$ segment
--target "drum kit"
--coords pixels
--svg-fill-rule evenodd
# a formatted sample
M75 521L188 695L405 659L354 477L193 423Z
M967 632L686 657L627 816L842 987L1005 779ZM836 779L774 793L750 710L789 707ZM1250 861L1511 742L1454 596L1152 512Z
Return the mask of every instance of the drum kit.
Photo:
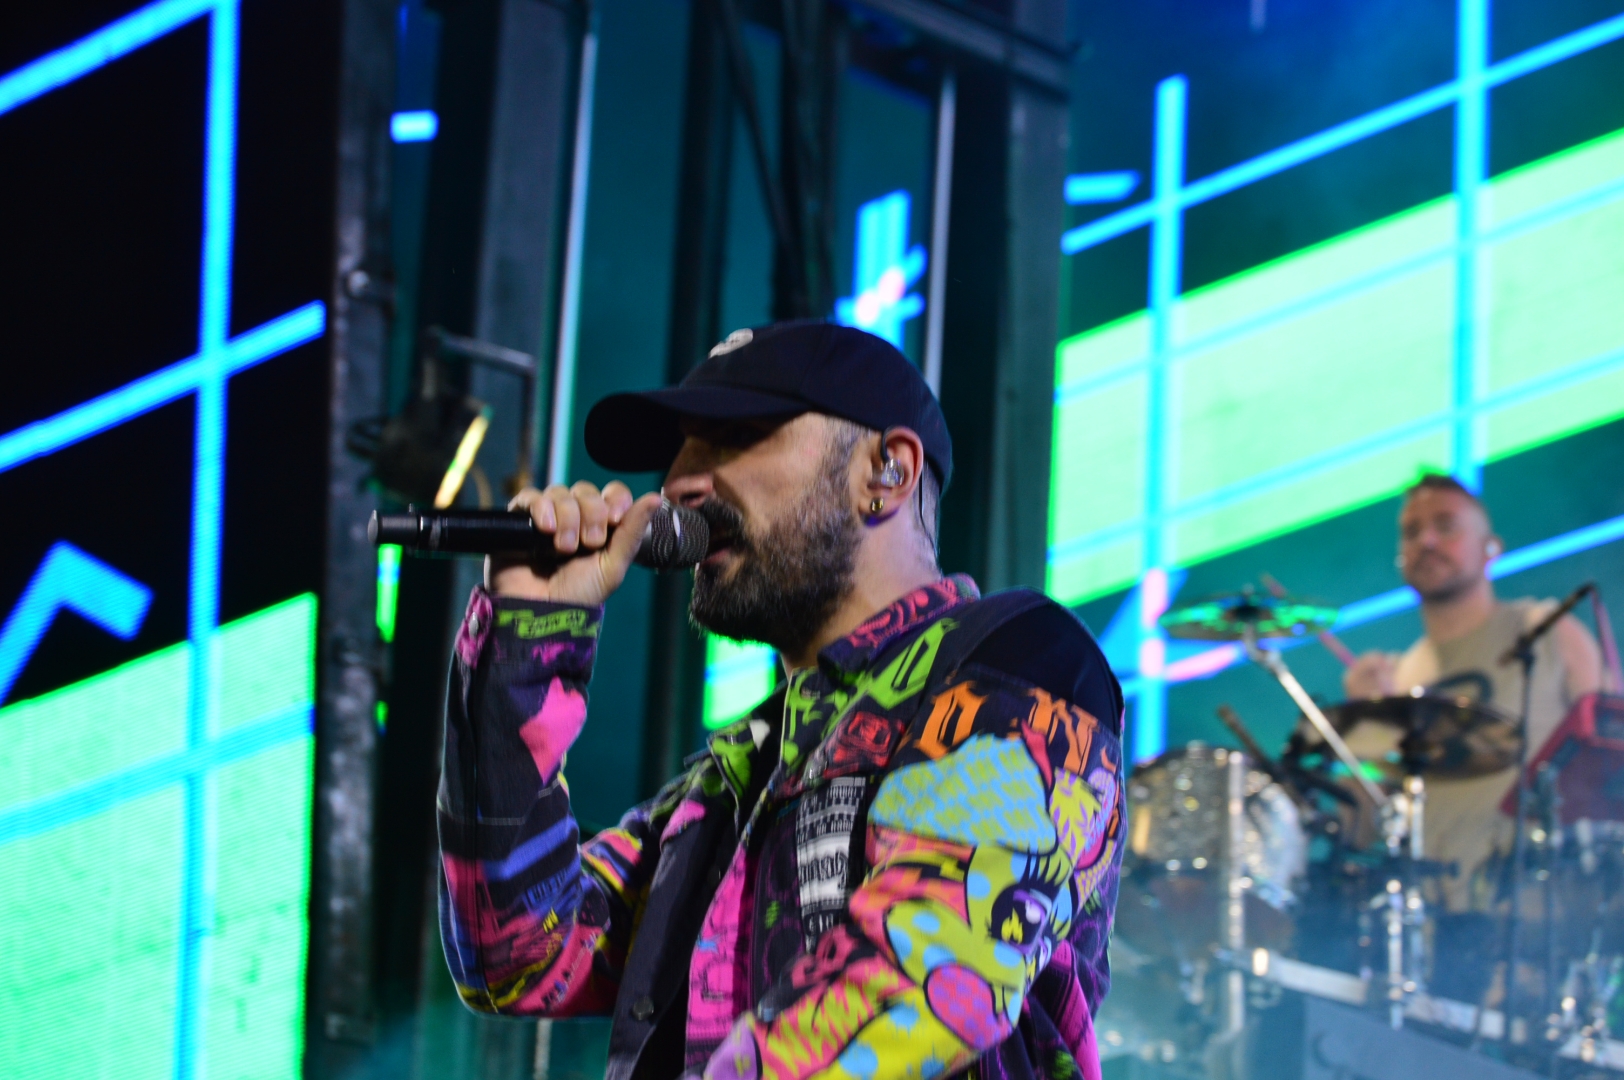
M1372 1010L1394 1029L1407 1026L1557 1075L1618 1077L1624 1068L1624 894L1624 822L1562 815L1555 776L1563 757L1523 747L1520 721L1475 701L1421 692L1321 708L1292 674L1275 642L1329 631L1337 610L1282 594L1245 590L1171 610L1161 620L1169 637L1241 643L1251 660L1272 675L1302 715L1284 752L1271 757L1227 705L1219 713L1243 750L1188 743L1137 767L1130 778L1128 847L1112 947L1114 985L1097 1022L1105 1055L1130 1053L1159 1063L1166 1075L1237 1077L1262 1074L1245 1063L1247 1033L1288 991ZM1442 885L1458 870L1426 850L1428 787L1499 776L1510 789L1526 776L1520 864L1503 855L1490 865L1501 902L1467 918L1446 910Z

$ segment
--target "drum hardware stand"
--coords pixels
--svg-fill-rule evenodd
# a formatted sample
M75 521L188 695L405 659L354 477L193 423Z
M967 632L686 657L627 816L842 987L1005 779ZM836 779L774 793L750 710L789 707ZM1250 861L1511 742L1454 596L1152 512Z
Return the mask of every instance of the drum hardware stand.
M1224 901L1220 917L1219 940L1224 948L1236 956L1244 954L1246 945L1244 894L1248 885L1244 856L1246 837L1245 799L1246 795L1247 757L1239 751L1229 751L1226 760L1226 841L1224 847ZM1232 966L1224 972L1221 1032L1238 1041L1245 1027L1246 1017L1245 974Z
M1559 853L1563 838L1560 821L1560 797L1556 788L1557 772L1550 762L1545 762L1538 769L1536 782L1541 824L1541 835L1535 838L1540 850L1545 962L1544 990L1547 1021L1547 1040L1552 1044L1553 1052L1551 1067L1554 1073L1557 1061L1553 1054L1564 1034L1561 1000L1557 986L1557 927L1555 915L1555 855Z
M1538 636L1526 633L1519 637L1508 657L1520 663L1523 677L1520 717L1522 737L1519 747L1516 768L1516 791L1509 904L1502 952L1504 967L1504 997L1501 1008L1506 1020L1507 1042L1513 1042L1518 1018L1516 960L1520 941L1521 901L1526 853L1526 820L1530 794L1526 774L1529 749L1527 736L1532 696L1532 678L1535 660L1534 647ZM1493 988L1492 977L1479 1002L1479 1017L1485 1014ZM1481 1031L1474 1035L1471 1049L1480 1051L1484 1035ZM1548 629L1551 619L1541 625Z
M1501 664L1520 663L1523 679L1520 716L1521 738L1518 751L1510 895L1503 951L1505 970L1503 1011L1506 1017L1508 1036L1513 1032L1518 1018L1516 964L1521 928L1521 893L1524 882L1526 851L1526 832L1524 825L1528 815L1530 793L1527 774L1529 752L1528 737L1532 695L1532 679L1535 662L1534 646L1568 612L1595 589L1594 582L1588 582L1578 588L1535 626L1524 631L1500 659ZM1493 987L1492 979L1479 1004L1481 1016ZM1480 1049L1483 1036L1480 1032L1473 1040L1472 1049Z
M1312 724L1380 814L1382 831L1390 857L1401 858L1407 840L1411 865L1423 857L1422 819L1425 805L1424 785L1419 775L1407 776L1405 791L1391 798L1363 773L1361 763L1290 670L1279 651L1260 648L1255 626L1247 625L1242 636L1248 658L1271 673ZM1405 1004L1422 986L1423 927L1427 915L1417 881L1405 882L1404 875L1388 880L1385 893L1372 900L1371 906L1385 912L1388 1019L1395 1030L1403 1027Z

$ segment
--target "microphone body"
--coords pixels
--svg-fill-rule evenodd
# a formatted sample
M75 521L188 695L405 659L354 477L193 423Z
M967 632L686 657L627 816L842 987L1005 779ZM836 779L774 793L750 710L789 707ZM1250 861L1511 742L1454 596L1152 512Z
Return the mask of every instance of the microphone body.
M1500 658L1499 664L1508 665L1519 659L1542 637L1551 630L1560 619L1572 611L1579 604L1581 600L1595 589L1595 582L1587 582L1579 587L1572 593L1553 611L1535 626L1524 631Z
M584 549L568 555L555 551L552 535L537 530L529 512L500 510L410 510L400 513L373 513L368 525L368 538L375 544L399 544L404 550L420 555L522 553L544 566L559 566L574 558L595 553ZM710 535L708 521L696 511L665 502L647 525L634 562L657 571L695 566L708 554Z

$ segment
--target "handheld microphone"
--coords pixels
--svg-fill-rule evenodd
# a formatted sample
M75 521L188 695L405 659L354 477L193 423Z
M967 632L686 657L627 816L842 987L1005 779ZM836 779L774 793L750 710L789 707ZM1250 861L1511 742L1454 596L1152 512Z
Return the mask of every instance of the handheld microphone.
M417 555L523 553L544 566L557 567L574 558L595 553L583 548L572 554L558 553L553 545L553 535L537 530L529 513L522 511L492 510L409 510L403 513L373 513L368 524L368 539L375 544L396 544ZM657 571L695 566L709 553L710 525L698 511L664 502L651 518L633 561Z

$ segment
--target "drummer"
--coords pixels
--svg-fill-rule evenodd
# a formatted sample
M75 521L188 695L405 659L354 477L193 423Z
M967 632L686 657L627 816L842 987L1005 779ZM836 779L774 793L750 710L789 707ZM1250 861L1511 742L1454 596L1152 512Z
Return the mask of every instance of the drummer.
M1426 474L1406 492L1399 519L1399 567L1406 583L1419 594L1425 634L1401 655L1367 652L1345 671L1343 682L1349 700L1404 694L1422 686L1432 693L1481 701L1514 718L1522 714L1523 666L1499 661L1518 636L1551 611L1554 601L1498 600L1486 570L1504 548L1480 499L1448 475ZM1428 858L1458 864L1457 874L1441 879L1441 902L1449 912L1487 912L1494 899L1494 883L1484 871L1492 853L1509 849L1512 822L1498 810L1501 800L1516 780L1515 768L1471 779L1428 778L1424 841ZM1567 615L1535 647L1528 724L1528 756L1536 754L1578 697L1604 688L1604 668L1598 644L1579 620Z

